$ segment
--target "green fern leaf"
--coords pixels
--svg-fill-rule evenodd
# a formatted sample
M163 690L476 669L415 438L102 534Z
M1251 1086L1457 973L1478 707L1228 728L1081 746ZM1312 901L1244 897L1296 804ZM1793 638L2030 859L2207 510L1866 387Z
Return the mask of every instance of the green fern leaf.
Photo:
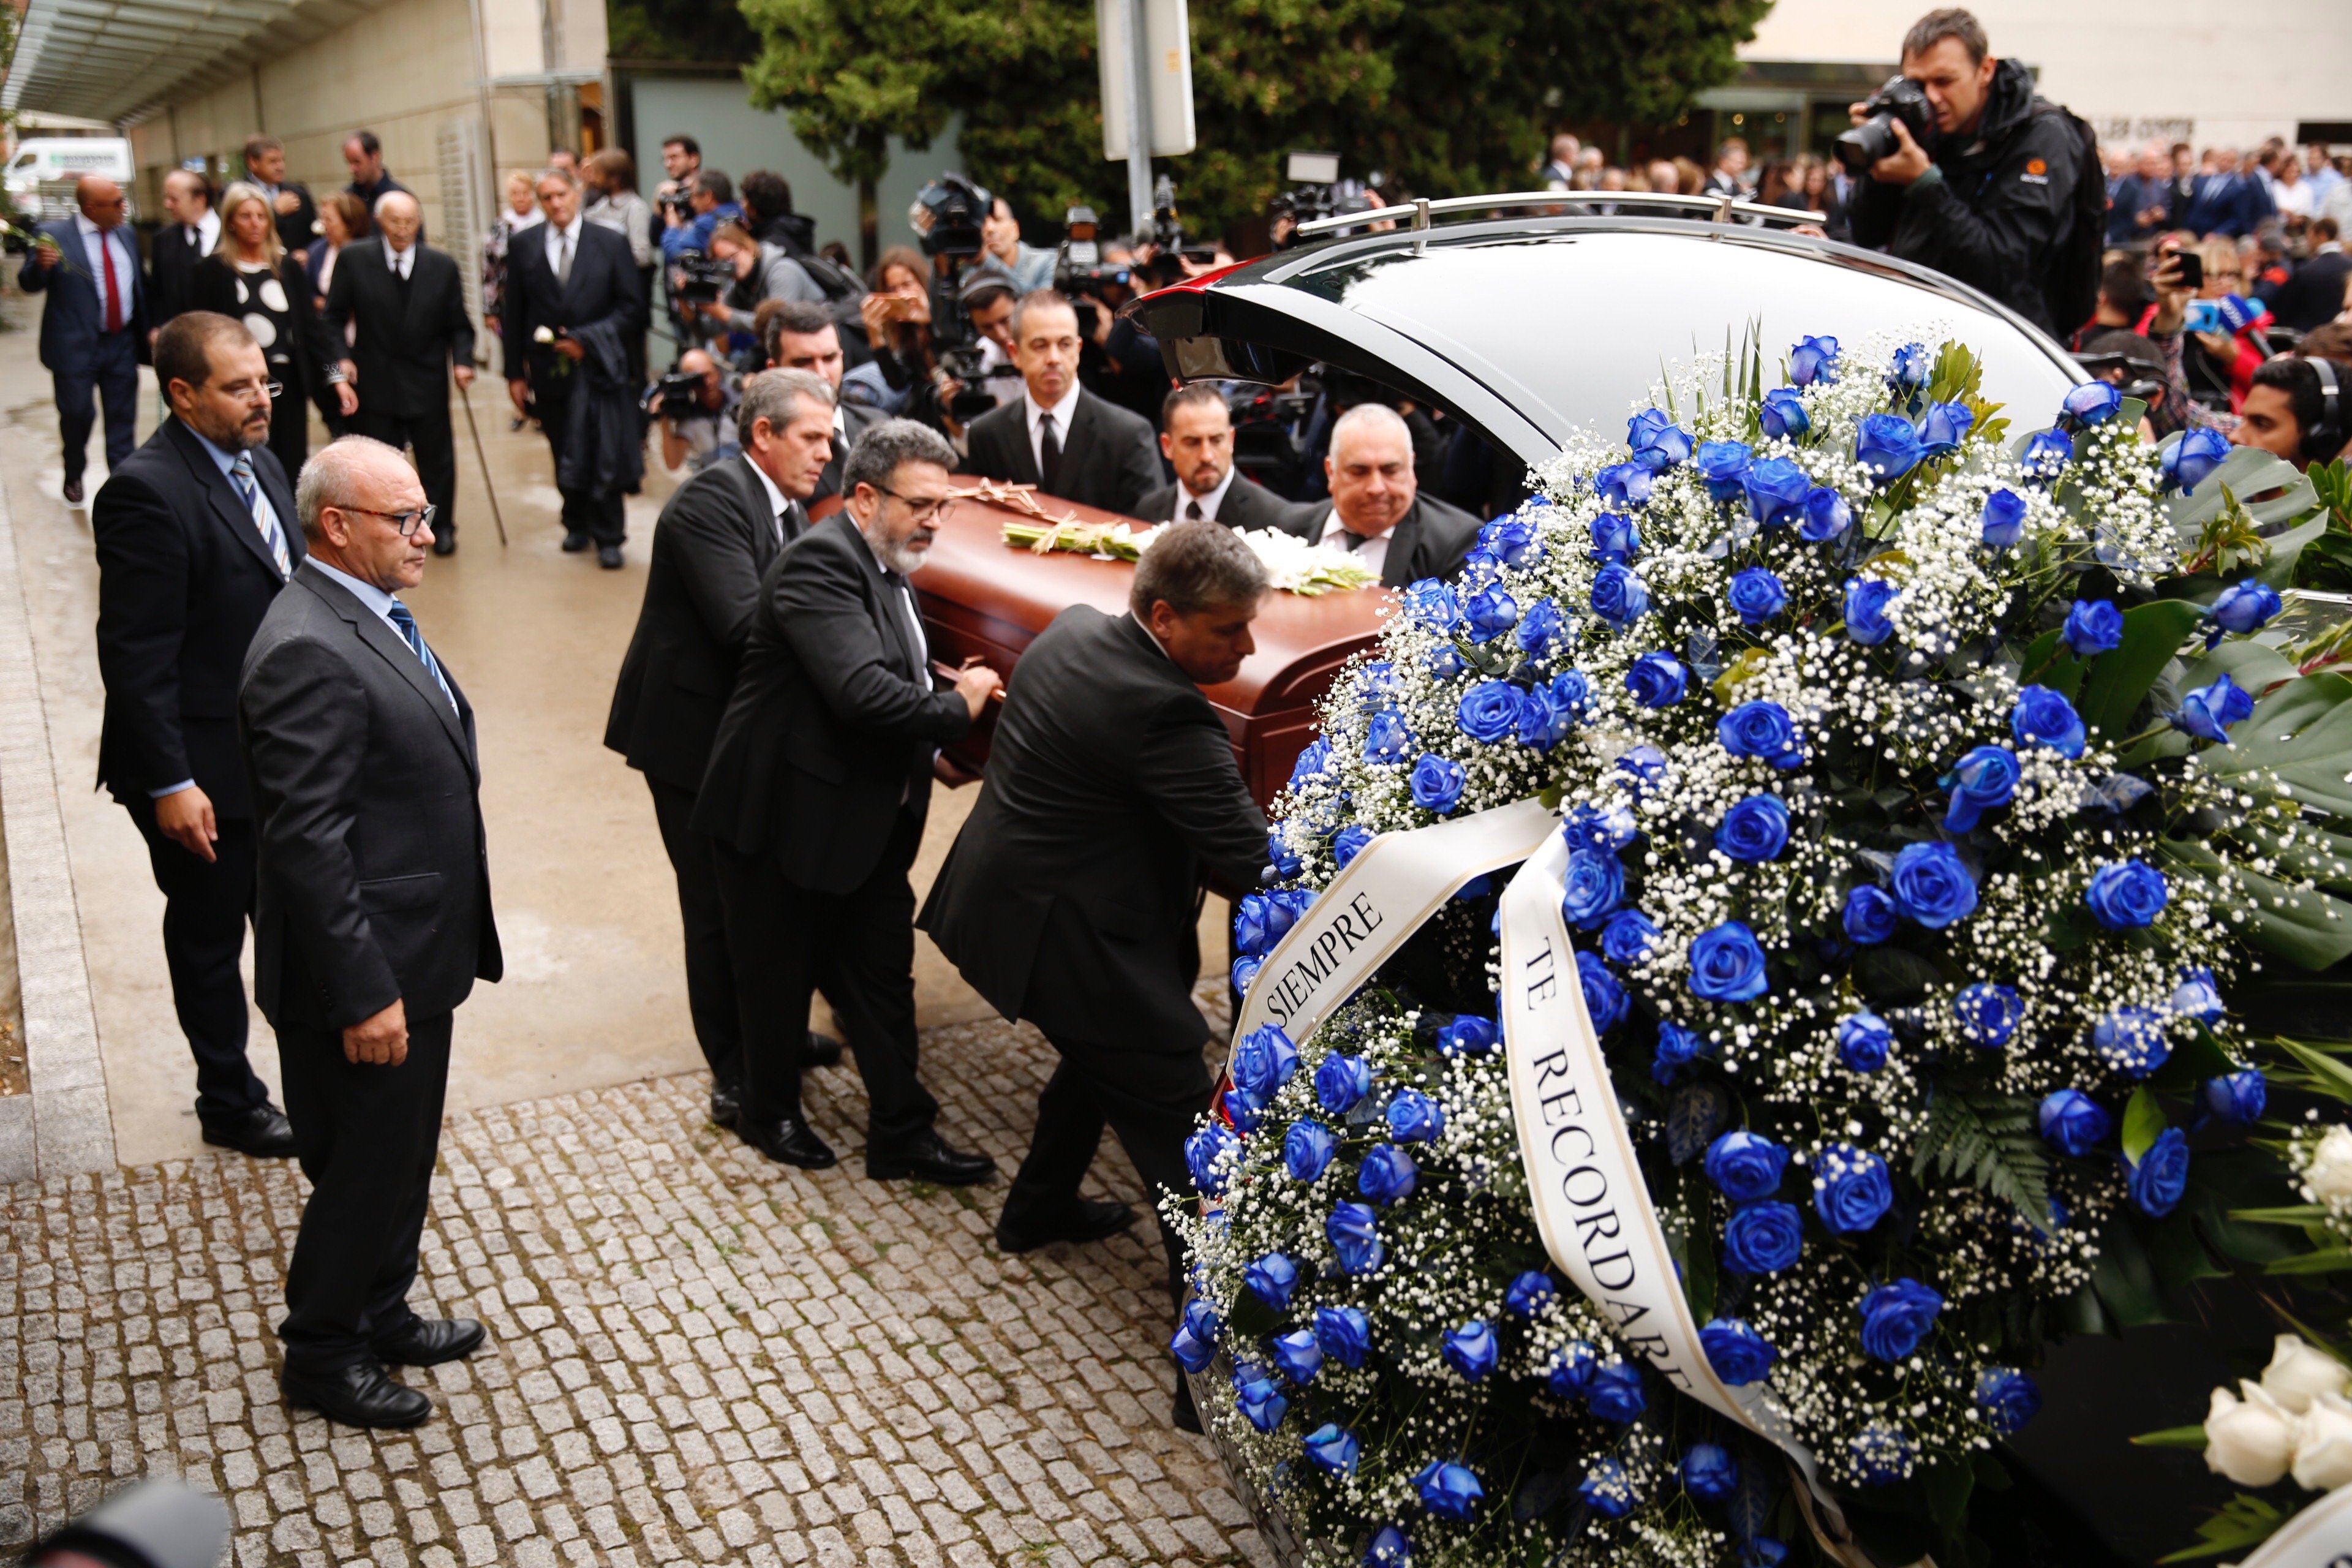
M1937 1090L1930 1100L1928 1122L1913 1152L1913 1176L1924 1177L1931 1168L1939 1175L1969 1184L2017 1211L2037 1232L2048 1228L2047 1164L2039 1140L2033 1106L2029 1100L1990 1091L1946 1088Z

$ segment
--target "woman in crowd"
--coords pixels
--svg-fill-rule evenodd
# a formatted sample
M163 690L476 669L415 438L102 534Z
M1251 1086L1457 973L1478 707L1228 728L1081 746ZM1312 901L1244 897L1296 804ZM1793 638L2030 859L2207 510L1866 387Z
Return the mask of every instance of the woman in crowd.
M215 251L193 273L193 306L240 320L264 351L270 378L283 388L274 396L269 443L291 483L307 458L309 404L325 386L328 370L341 355L328 353L303 257L286 251L278 237L271 200L257 185L240 180L226 187L218 207L222 226Z
M506 206L484 240L482 254L482 307L487 331L493 336L499 335L508 251L515 236L545 221L538 207L532 178L526 171L510 171L505 182Z
M326 299L341 250L353 242L370 237L374 231L372 217L364 200L346 190L336 192L319 205L318 225L321 237L312 242L304 254L304 269L310 287L314 312L323 316ZM331 437L347 433L346 425L331 389L322 383L315 391L314 401ZM356 321L345 321L343 350L347 352L356 334Z
M2218 235L2189 247L2200 258L2205 278L2197 298L2221 305L2227 311L2251 309L2252 314L2242 322L2223 318L2207 329L2188 331L2183 346L2183 374L2194 400L2210 408L2235 413L2242 408L2254 372L2269 355L2256 331L2257 319L2268 313L2251 300L2243 254L2235 239Z
M922 255L912 247L893 247L883 253L868 278L870 290L860 307L875 358L844 375L844 399L869 404L891 415L915 418L939 427L937 398L931 384L935 360L931 345L928 266Z

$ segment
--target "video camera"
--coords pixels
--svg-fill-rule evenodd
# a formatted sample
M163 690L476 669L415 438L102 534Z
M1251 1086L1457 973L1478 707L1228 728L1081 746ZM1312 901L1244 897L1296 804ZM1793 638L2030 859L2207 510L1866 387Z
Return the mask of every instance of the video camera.
M684 278L676 292L677 299L683 303L702 304L717 302L737 280L732 262L689 251L680 257L678 265Z
M677 420L709 416L718 412L705 406L701 401L706 386L706 376L692 372L674 371L661 375L644 399L645 411L654 417Z
M1300 225L1354 212L1369 212L1381 205L1365 182L1339 177L1339 154L1320 153L1293 153L1286 157L1286 178L1297 184L1271 198L1268 205L1274 247L1284 250L1300 243L1296 233Z
M932 261L930 289L931 342L939 371L963 388L947 402L946 412L959 422L967 422L996 406L994 397L982 387L984 353L961 298L963 279L985 249L982 225L993 213L994 196L962 174L950 173L922 187L909 213L910 224L917 229L922 250Z
M1053 287L1073 303L1082 340L1092 339L1097 309L1115 308L1135 290L1135 268L1129 264L1102 262L1098 216L1091 207L1080 204L1066 210L1064 238L1057 250ZM1114 298L1114 289L1125 291Z
M1860 176L1873 164L1896 152L1900 146L1892 122L1898 121L1910 132L1913 141L1924 145L1934 129L1935 114L1921 84L1901 74L1890 78L1864 105L1865 121L1839 135L1832 145L1836 156L1850 173Z

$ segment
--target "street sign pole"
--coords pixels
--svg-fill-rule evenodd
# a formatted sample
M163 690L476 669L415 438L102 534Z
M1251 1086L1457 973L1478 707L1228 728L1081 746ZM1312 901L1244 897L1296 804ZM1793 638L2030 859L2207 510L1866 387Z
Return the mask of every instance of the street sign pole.
M1127 134L1131 234L1148 235L1154 209L1152 189L1150 104L1149 95L1150 45L1144 0L1124 0L1127 21Z

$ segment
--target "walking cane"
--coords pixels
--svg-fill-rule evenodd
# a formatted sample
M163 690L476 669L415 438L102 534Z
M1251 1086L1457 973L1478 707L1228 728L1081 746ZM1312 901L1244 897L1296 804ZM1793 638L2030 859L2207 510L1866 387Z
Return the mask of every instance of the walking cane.
M489 500L502 548L507 547L509 542L479 434L474 412L471 406L469 388L460 388L460 400L466 413L468 426L484 480L486 494Z

